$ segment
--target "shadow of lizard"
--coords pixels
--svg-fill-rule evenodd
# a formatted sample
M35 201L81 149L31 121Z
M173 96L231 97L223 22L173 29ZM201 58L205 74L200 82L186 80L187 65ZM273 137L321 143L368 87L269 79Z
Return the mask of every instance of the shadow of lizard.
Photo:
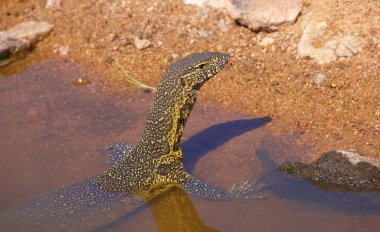
M197 162L202 156L215 149L232 139L236 137L260 127L271 121L271 117L262 117L264 118L246 119L242 119L225 122L218 124L212 126L196 134L181 144L181 147L184 153L185 158L184 160L184 164L187 170L191 172Z
M150 200L175 187L183 189L187 192L199 197L214 200L227 200L247 198L256 198L255 193L263 189L256 185L257 180L250 180L240 186L227 190L216 187L195 178L186 171L182 162L183 157L180 145L180 141L185 124L196 101L196 95L202 85L220 71L229 60L229 54L213 52L192 54L172 64L165 73L160 83L149 114L143 136L135 146L122 144L113 144L104 149L109 150L116 156L120 158L117 162L111 162L111 169L97 176L88 178L82 181L42 196L1 217L0 222L5 231L21 230L26 231L87 231L93 229L117 219L120 215L133 212Z

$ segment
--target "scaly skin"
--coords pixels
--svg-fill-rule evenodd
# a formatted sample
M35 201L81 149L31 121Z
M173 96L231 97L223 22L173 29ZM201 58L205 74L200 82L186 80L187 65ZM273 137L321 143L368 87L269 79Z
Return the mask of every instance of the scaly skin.
M200 88L211 78L220 71L229 60L229 54L215 52L192 54L172 64L164 75L160 83L151 109L148 117L144 133L138 144L132 148L121 144L114 146L118 154L125 154L111 169L95 178L102 191L134 193L148 200L158 193L165 191L165 185L175 185L201 197L211 199L231 199L255 197L251 194L261 189L254 188L255 180L250 181L232 191L226 191L205 183L195 178L186 172L182 162L183 156L180 147L180 141L185 124L196 101L196 95Z

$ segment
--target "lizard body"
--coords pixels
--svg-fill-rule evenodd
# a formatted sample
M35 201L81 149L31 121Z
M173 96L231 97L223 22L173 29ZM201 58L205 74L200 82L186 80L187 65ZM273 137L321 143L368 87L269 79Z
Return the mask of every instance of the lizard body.
M232 199L253 197L252 193L259 189L254 188L255 180L249 182L233 191L226 191L203 182L190 175L185 169L182 162L183 157L180 145L180 140L187 120L196 101L196 94L205 83L221 70L229 60L229 54L215 52L211 53L198 53L192 54L172 64L165 73L159 85L150 111L147 120L143 135L138 144L133 147L118 145L116 151L120 154L127 154L119 158L119 162L115 163L112 168L95 178L101 190L113 192L132 192L147 199L158 192L165 191L165 184L175 185L201 197L217 200L222 199Z

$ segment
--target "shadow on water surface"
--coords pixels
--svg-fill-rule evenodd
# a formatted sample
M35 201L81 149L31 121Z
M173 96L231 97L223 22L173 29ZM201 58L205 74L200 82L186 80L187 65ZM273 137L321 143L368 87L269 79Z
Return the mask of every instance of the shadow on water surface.
M206 129L194 135L189 139L182 143L181 147L183 151L184 155L184 163L187 170L192 171L196 163L202 156L224 144L228 141L238 136L260 127L271 121L271 118L267 117L262 118L254 119L244 119L225 122L219 124L213 125Z
M86 74L80 72L71 65L58 60L52 60L41 64L33 65L24 72L10 78L0 78L0 156L2 160L0 164L0 199L1 211L12 209L22 202L28 202L37 195L48 192L53 200L62 194L58 191L73 192L68 196L89 218L103 207L111 214L96 215L84 224L73 219L72 223L80 223L86 230L107 231L166 231L181 230L214 231L213 227L222 231L309 231L376 231L380 226L379 216L380 212L376 194L353 194L331 193L319 189L308 183L278 172L276 168L276 161L285 154L301 154L296 158L301 158L303 150L294 145L274 144L275 140L288 140L272 136L263 126L270 120L267 118L250 119L243 115L212 107L208 107L196 104L186 127L182 145L186 168L200 178L227 188L237 180L243 181L253 177L269 176L266 182L270 187L269 191L265 192L266 200L227 201L221 202L200 200L189 196L180 189L175 189L147 204L141 204L141 200L130 210L125 208L128 204L128 196L121 194L101 195L91 182L91 177L106 169L106 158L95 153L97 148L112 142L125 140L129 143L136 143L143 130L147 111L151 101L151 96L146 94L132 96L111 92L103 93L96 85L80 86L72 86L72 80ZM87 186L91 193L104 198L96 198L97 206L87 204L90 198L83 202L79 201L84 192L77 190ZM50 212L42 207L41 211ZM71 217L65 213L62 217Z

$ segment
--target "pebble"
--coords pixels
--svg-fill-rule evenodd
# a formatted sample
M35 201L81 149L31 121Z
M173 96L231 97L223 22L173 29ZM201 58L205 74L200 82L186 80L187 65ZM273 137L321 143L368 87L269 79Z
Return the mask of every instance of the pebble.
M184 0L184 3L189 5L193 5L201 7L209 6L213 8L221 8L225 7L225 0Z
M134 44L136 48L140 50L148 47L151 45L151 41L150 41L146 39L140 39L139 37L135 37L134 40Z
M46 3L45 8L60 8L61 4L61 0L47 0Z
M198 32L199 36L206 38L209 36L209 32L205 30L199 30Z
M323 74L325 73L320 72L322 73L319 73L313 77L313 82L317 85L321 84L326 78L327 77Z
M272 44L274 41L274 39L270 37L266 37L264 38L263 38L259 44L261 46L266 46Z
M229 31L228 30L224 19L220 19L217 24L218 27L220 31L225 32Z
M63 45L65 46L60 46L58 50L59 50L59 52L62 56L66 56L68 54L69 50L69 46L67 45Z

